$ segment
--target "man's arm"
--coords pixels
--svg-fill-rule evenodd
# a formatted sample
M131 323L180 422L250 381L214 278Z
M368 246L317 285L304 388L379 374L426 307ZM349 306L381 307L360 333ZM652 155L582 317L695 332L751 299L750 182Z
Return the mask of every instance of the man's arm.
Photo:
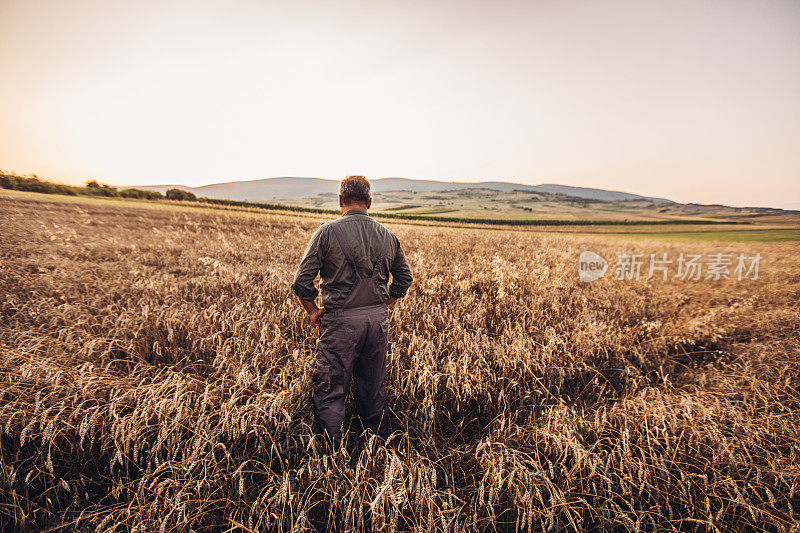
M291 288L292 292L297 296L301 304L311 319L313 323L317 323L322 313L321 309L317 307L315 300L319 293L318 289L314 286L314 281L319 273L322 265L323 255L321 248L322 233L322 226L315 231L312 236L308 246L301 260L295 275Z
M313 323L317 324L319 327L319 320L322 316L323 310L317 306L314 300L305 300L301 298L298 298L299 302L308 314Z
M389 288L389 299L386 305L392 305L400 298L405 296L413 280L410 267L397 237L394 237L397 247L397 252L390 268L392 276L392 282Z

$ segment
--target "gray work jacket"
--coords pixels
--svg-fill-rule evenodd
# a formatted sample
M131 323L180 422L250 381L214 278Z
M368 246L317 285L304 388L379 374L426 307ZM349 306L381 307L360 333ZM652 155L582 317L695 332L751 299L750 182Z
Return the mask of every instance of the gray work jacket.
M321 275L322 306L329 310L341 308L356 279L353 269L342 251L330 226L331 222L325 222L313 234L295 275L291 290L298 297L305 300L315 300L319 293L314 284L317 274ZM366 209L351 209L336 221L340 226L357 263L359 274L363 277L369 277L372 273L372 265L379 255L385 243L385 236L388 229L367 215ZM377 273L379 289L383 297L401 298L405 295L412 282L411 271L398 239L392 233L390 248L385 252L383 264ZM392 276L391 285L387 288L389 272Z

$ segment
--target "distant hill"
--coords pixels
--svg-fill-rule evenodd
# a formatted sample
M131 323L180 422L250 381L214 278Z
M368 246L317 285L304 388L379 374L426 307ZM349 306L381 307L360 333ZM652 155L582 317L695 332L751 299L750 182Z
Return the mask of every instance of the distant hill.
M537 192L560 194L579 198L606 201L637 200L645 200L654 202L671 203L675 203L669 199L654 197L648 197L630 193L600 189L559 185L557 184L542 184L531 187Z
M277 177L254 180L220 183L197 187L190 187L179 185L134 186L135 188L163 192L171 188L177 188L191 192L200 197L260 202L278 199L313 197L322 194L338 194L339 180L305 177ZM551 184L529 185L498 181L489 181L468 183L400 178L382 178L370 180L373 192L401 191L424 192L434 192L467 189L487 189L508 192L516 190L564 195L584 199L607 201L634 200L645 200L653 202L674 203L669 199L648 197L630 193L600 189Z

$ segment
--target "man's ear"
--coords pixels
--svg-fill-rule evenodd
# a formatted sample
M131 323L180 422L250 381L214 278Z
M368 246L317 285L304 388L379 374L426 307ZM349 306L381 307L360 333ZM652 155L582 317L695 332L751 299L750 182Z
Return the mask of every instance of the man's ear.
M344 205L342 200L342 196L340 194L338 197L338 202L340 207L343 207Z
M367 202L366 205L367 209L369 209L371 207L372 199L371 197Z

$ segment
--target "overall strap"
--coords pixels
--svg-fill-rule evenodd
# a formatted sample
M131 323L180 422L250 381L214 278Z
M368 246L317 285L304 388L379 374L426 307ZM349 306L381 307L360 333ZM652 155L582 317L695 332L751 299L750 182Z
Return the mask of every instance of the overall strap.
M333 230L335 235L346 258L350 263L355 273L356 279L360 281L361 277L358 271L357 265L353 257L350 247L347 245L346 240L341 229L335 221L329 225Z
M374 263L370 277L370 278L374 277L380 265L384 258L385 254L388 250L390 246L391 242L391 232L387 231L384 244L380 252L378 257Z

